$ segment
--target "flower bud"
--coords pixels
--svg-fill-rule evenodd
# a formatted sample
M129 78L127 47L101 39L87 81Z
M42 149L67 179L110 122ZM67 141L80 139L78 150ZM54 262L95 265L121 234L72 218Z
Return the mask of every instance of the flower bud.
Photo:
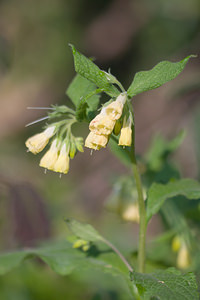
M132 125L130 117L129 118L126 122L126 116L124 119L123 125L123 129L122 127L121 132L118 145L125 146L131 146L132 142L132 130L131 125Z

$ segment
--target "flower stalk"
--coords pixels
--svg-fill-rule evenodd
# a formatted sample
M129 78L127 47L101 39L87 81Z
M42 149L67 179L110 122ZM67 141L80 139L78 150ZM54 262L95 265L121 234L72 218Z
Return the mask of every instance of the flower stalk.
M136 186L138 196L139 216L139 237L138 258L138 271L142 273L146 272L145 271L145 257L146 237L146 210L144 198L143 193L142 183L140 173L138 168L137 163L135 152L135 126L134 117L133 106L132 108L130 101L129 103L129 107L131 114L133 124L132 129L132 143L131 147L130 156L132 163L132 168Z
M140 218L139 227L140 225L139 234L139 240L138 259L138 268L139 272L144 273L145 271L145 253L146 233L146 210L145 205L142 188L142 184L141 179L136 160L135 153L133 150L132 163L133 172L134 176L136 185L138 196L138 201Z

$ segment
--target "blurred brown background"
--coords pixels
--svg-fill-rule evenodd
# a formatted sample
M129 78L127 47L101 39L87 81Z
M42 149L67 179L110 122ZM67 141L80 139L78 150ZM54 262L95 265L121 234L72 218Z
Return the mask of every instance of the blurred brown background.
M47 106L51 104L67 104L69 100L65 95L65 90L75 74L72 55L68 46L69 42L73 44L85 55L94 57L100 68L106 70L110 67L113 74L128 88L136 71L149 69L162 60L178 61L190 54L198 54L200 43L200 0L154 0L150 1L124 0L87 0L83 1L77 0L17 0L0 0L0 7L0 144L0 220L1 232L0 245L1 249L35 245L35 241L59 235L65 236L65 226L62 218L66 216L80 217L97 224L103 231L110 217L101 217L104 211L103 204L111 189L112 174L129 172L107 149L96 152L91 156L87 149L72 161L69 174L60 179L58 175L50 172L45 175L43 169L39 167L40 154L36 156L26 152L24 141L30 136L40 131L43 123L25 128L25 124L45 115L45 111L26 110L28 106ZM158 89L138 95L133 101L136 118L136 142L137 152L141 154L145 152L154 134L160 132L167 137L173 137L181 128L186 128L188 134L181 148L176 156L184 176L198 177L198 166L200 154L198 136L200 109L200 57L191 60L182 74L175 80ZM87 128L84 124L83 135L87 135Z

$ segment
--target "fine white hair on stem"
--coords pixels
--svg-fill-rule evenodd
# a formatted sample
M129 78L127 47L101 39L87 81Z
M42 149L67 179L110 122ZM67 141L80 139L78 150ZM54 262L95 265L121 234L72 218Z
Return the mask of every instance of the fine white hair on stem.
M27 127L42 121L50 118L48 117L50 116L45 116L45 117L38 119L25 125L25 127Z

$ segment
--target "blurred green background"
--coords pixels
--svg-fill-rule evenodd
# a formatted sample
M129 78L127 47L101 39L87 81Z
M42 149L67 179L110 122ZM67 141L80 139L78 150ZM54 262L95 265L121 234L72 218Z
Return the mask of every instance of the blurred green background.
M0 0L0 163L0 250L4 251L18 248L35 246L43 239L66 238L67 230L63 221L64 217L74 217L91 223L97 227L103 235L112 240L120 249L128 251L136 246L138 226L123 223L113 214L105 210L104 203L111 191L115 173L125 174L130 172L107 149L94 153L91 157L89 149L77 156L71 163L70 173L60 179L58 174L49 172L45 175L43 169L39 167L40 153L36 156L26 152L24 142L30 136L41 131L42 123L25 128L26 124L45 115L45 111L27 110L28 106L48 106L52 104L68 104L69 100L65 95L65 90L75 74L72 56L68 43L72 43L84 54L94 58L100 68L111 71L127 89L136 71L149 69L162 60L178 61L190 54L199 54L200 44L200 0L150 0L95 0L47 0ZM133 100L136 118L136 150L141 155L146 152L155 133L160 133L169 138L175 136L180 129L187 128L187 135L183 144L174 157L183 175L199 179L200 145L199 131L200 127L200 57L191 60L183 73L175 80L156 90L139 95ZM0 279L0 300L79 299L128 299L124 294L123 285L106 275L86 273L84 282L77 274L62 279L38 261L34 264L27 263ZM150 236L160 232L156 219L151 225L149 230ZM84 137L89 130L84 124L81 130Z

